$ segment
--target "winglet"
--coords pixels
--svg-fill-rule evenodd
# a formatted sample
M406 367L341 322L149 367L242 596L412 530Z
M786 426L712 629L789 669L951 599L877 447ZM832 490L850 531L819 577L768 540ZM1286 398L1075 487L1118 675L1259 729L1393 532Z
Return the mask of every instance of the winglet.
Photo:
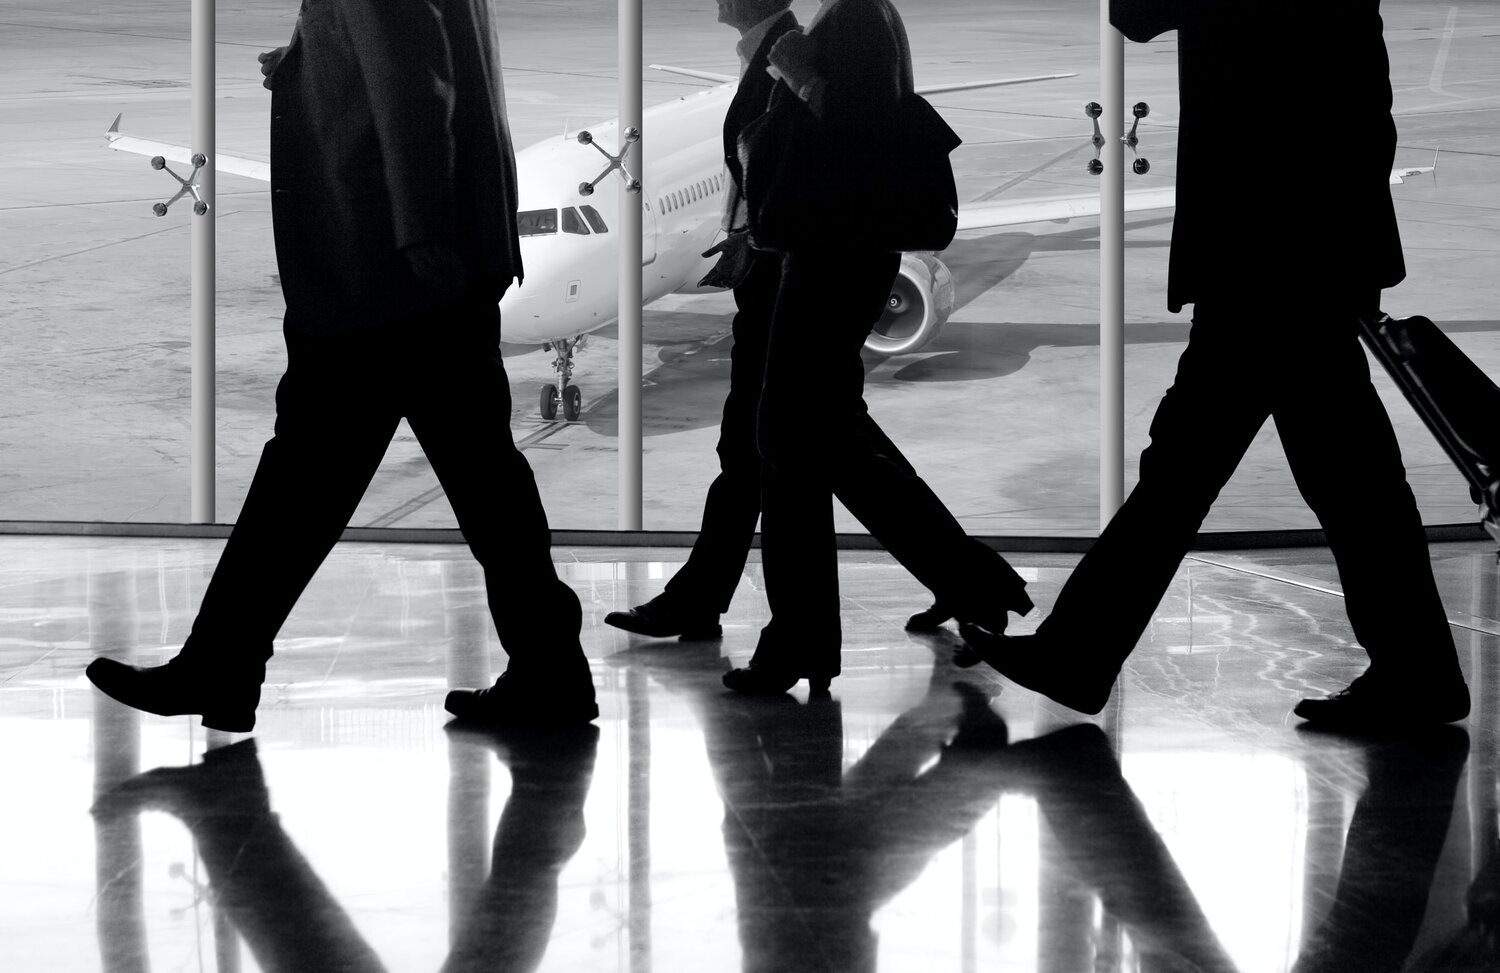
M115 118L109 127L106 133L107 137L118 134L119 130L119 127L124 113L120 112Z

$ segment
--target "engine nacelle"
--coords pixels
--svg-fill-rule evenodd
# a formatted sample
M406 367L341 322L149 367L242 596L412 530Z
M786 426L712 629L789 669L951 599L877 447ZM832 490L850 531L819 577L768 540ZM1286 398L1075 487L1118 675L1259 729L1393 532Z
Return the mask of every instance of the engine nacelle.
M888 356L915 352L932 340L952 313L955 299L955 289L951 272L934 253L905 253L902 258L898 274L893 284L886 309L865 342L865 347L877 353Z

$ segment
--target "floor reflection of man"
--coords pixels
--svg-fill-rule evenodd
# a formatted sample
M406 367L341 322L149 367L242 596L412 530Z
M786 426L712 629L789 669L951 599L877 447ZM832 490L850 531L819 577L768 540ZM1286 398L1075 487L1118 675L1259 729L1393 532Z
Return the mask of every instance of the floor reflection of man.
M1293 967L1294 973L1333 973L1358 970L1362 973L1394 973L1405 968L1425 918L1435 872L1452 820L1456 793L1469 750L1469 736L1461 727L1447 726L1405 738L1355 740L1366 761L1367 782L1350 819L1332 904L1307 937ZM1469 967L1437 966L1431 969L1464 969ZM1309 737L1325 736L1314 731L1303 731Z
M200 763L184 768L159 768L132 778L103 796L94 807L98 821L122 822L142 810L161 810L178 816L193 834L216 906L226 913L265 973L373 973L386 967L283 829L271 805L254 739L209 751ZM513 787L497 828L489 876L467 901L452 904L464 917L457 923L444 971L478 970L529 973L541 963L556 916L558 874L580 847L584 835L582 810L592 774L598 738L596 726L543 731L451 731L451 746L493 749L510 769Z
M720 660L705 660L698 647L656 646L616 654L617 663L643 665L669 689L687 696L701 722L709 758L725 808L723 831L727 856L735 881L744 973L825 970L871 973L877 966L877 937L870 923L874 914L916 879L940 850L970 832L1006 790L1034 796L1064 851L1061 863L1071 876L1098 895L1106 911L1127 925L1140 955L1188 961L1201 971L1234 970L1181 875L1126 783L1103 731L1087 723L1008 747L1006 726L979 690L938 668L924 698L897 718L853 766L843 771L844 743L840 702L830 698L749 698L723 693L719 686Z
M455 934L443 973L528 973L541 965L557 915L560 872L582 846L585 834L583 810L595 763L600 730L592 725L541 732L449 730L450 746L493 749L511 772L512 788L495 833L489 876L466 905L455 904ZM456 814L451 820L462 830Z
M158 768L135 777L103 796L93 808L97 820L119 820L143 810L163 810L181 819L193 836L217 907L226 913L265 973L383 971L385 967L279 824L279 817L272 811L254 738L207 752L201 762L184 768Z

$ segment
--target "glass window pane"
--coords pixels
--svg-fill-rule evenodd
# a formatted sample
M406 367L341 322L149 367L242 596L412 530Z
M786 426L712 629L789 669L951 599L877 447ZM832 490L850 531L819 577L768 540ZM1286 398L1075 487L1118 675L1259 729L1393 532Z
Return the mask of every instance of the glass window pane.
M943 254L908 259L894 293L897 305L880 325L891 353L865 353L865 395L871 414L967 529L977 533L1090 534L1098 523L1097 218L1013 223L1020 207L1009 207L988 224L964 231ZM908 32L918 86L1077 71L1079 77L935 95L929 99L965 141L952 155L962 209L1097 192L1097 181L1084 169L1090 126L1082 105L1097 98L1098 7L1028 8L1026 32L1014 30L1015 10L954 0L898 4ZM730 368L734 303L729 294L675 293L654 302L645 313L645 526L692 531L699 526L706 489L720 469L715 451ZM647 59L671 61L653 50L693 51L707 70L736 71L735 34L705 16L681 16L646 35ZM805 389L805 421L811 430L831 429L819 387ZM689 177L693 193L719 192L720 165ZM681 78L667 85L647 76L647 105L677 96ZM860 522L840 507L835 510L840 531L864 532ZM684 210L716 227L719 208L705 204ZM562 454L550 453L559 485L563 482Z
M540 209L518 212L517 217L521 236L528 236L554 234L558 231L558 211L554 209Z
M1381 3L1397 127L1395 175L1404 181L1391 186L1407 270L1406 280L1382 294L1382 307L1393 316L1423 315L1431 318L1490 376L1500 378L1500 277L1493 273L1500 250L1500 231L1490 213L1500 194L1500 175L1488 161L1500 147L1500 91L1492 72L1500 13L1486 6L1436 7L1408 0ZM1127 488L1136 479L1139 454L1149 441L1148 426L1160 396L1171 383L1177 359L1185 345L1191 306L1174 316L1165 307L1166 261L1171 221L1145 214L1127 217L1127 447ZM1319 527L1291 475L1274 423L1268 422L1260 431L1203 525L1209 531ZM1410 483L1426 524L1477 523L1466 482L1387 374L1371 359L1372 379L1395 428ZM1141 124L1139 154L1151 160L1148 177L1126 176L1127 187L1148 185L1160 175L1170 183L1176 146L1176 33L1148 45L1126 45L1128 98L1149 101L1152 113ZM1250 153L1223 169L1225 178L1296 180L1305 157L1289 144L1272 170L1262 153ZM1334 249L1341 245L1339 212L1268 212L1289 238L1312 234ZM1268 270L1263 296L1269 329L1315 327L1276 299L1274 269ZM1358 490L1359 472L1350 470L1349 490ZM1437 152L1437 172L1400 173L1432 166Z
M109 152L98 135L123 110L122 132L183 146L189 141L188 17L182 5L152 0L123 14L66 3L24 16L0 40L13 83L0 131L12 158L1 192L0 260L10 327L0 371L0 440L5 450L0 519L174 520L189 516L190 213L181 200L161 219L150 213L177 185L140 156ZM889 344L920 334L922 346L864 356L871 413L971 532L1092 534L1097 524L1098 440L1097 219L1090 217L966 229L943 254L906 261L883 332ZM1499 15L1482 6L1435 7L1412 0L1382 3L1395 97L1398 170L1438 166L1392 187L1408 265L1407 281L1385 294L1386 311L1431 316L1491 375L1500 375L1494 221L1497 92L1491 74ZM1085 102L1098 99L1096 8L1048 8L1035 23L1047 44L1012 29L1014 10L936 0L904 10L919 84L1075 71L1077 78L937 95L931 100L966 140L952 157L964 209L1093 193ZM557 527L611 527L616 523L615 340L610 262L547 279L539 256L528 262L527 285L555 286L556 308L507 315L504 326L514 405L512 430L536 468ZM663 283L645 316L646 526L692 530L717 465L714 450L727 379L733 299L693 288L706 264L666 281L673 241L654 235L657 216L724 185L718 170L675 175L677 189L645 179L665 196L647 214L648 280ZM226 171L218 176L218 519L233 520L274 419L274 391L285 361L267 185ZM578 37L575 17L524 4L501 35L513 138L520 152L615 115L614 80L552 71ZM1127 485L1186 338L1188 316L1164 311L1170 210L1127 216ZM252 53L286 43L296 10L252 5L219 14L219 45L251 55L219 58L219 153L264 163L270 102ZM1268 423L1205 525L1207 529L1313 525ZM1127 174L1127 189L1149 189L1174 182L1176 99L1175 34L1127 49L1127 99L1150 102L1137 153L1151 161L1149 174ZM1395 425L1414 489L1428 523L1474 521L1465 483L1389 380L1373 375ZM453 526L435 479L404 425L355 523ZM647 10L646 59L736 71L735 35L712 16ZM618 175L610 174L593 198L528 196L524 174L520 218L529 240L567 230L606 232L618 209ZM587 335L573 360L583 414L573 423L542 419L541 389L556 382L555 351ZM1226 177L1296 179L1296 147L1281 147L1274 173L1250 145L1242 158L1226 161ZM1280 213L1289 234L1319 233L1338 246L1338 213ZM691 80L648 71L646 106L675 102ZM78 72L75 21L112 38ZM579 145L575 184L598 174L597 151ZM809 424L821 422L817 388L807 390ZM712 206L674 215L717 224ZM925 314L929 296L941 304L951 280L952 307ZM955 34L955 17L990 25ZM597 32L601 45L614 40L607 15ZM840 529L861 529L841 510Z
M564 233L579 235L588 235L590 231L577 210L568 206L561 211L561 228Z
M584 204L579 207L584 217L587 221L589 225L595 233L603 233L608 232L608 227L605 221L597 209L590 205Z

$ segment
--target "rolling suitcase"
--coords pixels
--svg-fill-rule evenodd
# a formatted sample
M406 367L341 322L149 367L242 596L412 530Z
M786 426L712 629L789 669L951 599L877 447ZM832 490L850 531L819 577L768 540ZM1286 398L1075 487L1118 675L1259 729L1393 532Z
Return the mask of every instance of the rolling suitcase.
M1418 315L1396 320L1382 313L1375 320L1360 318L1361 333L1367 345L1470 484L1471 497L1482 507L1482 526L1500 543L1500 388L1429 319Z

